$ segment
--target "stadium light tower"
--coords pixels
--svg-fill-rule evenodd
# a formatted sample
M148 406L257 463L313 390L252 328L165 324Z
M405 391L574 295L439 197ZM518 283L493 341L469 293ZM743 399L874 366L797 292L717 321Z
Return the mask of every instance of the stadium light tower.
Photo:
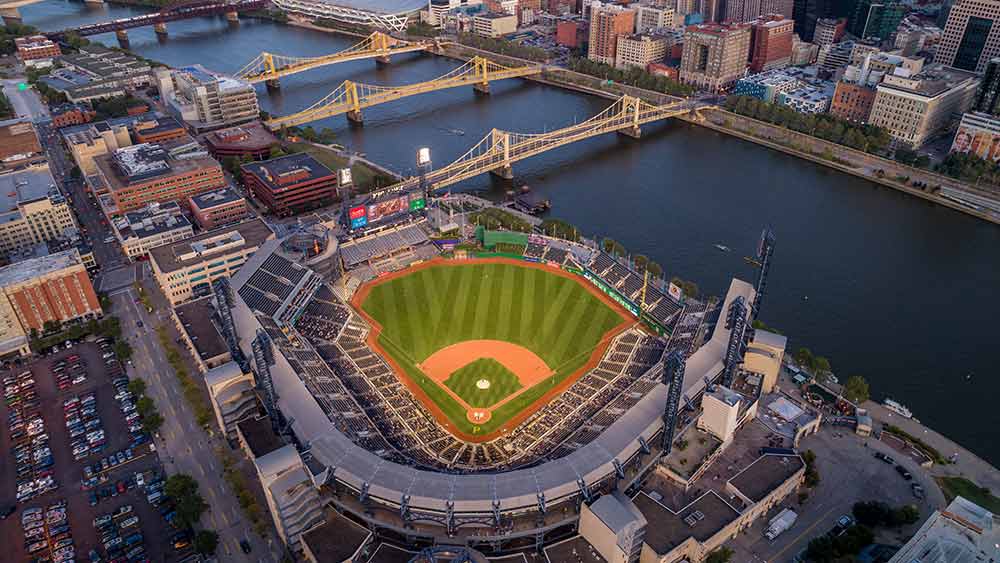
M664 427L661 442L664 457L670 453L675 432L677 416L679 409L686 363L683 353L678 350L668 355L664 360L663 383L669 386L663 414L663 421Z
M417 167L419 175L419 182L420 188L425 198L427 197L428 193L427 179L426 177L432 166L430 151L429 147L423 147L418 150L417 155Z

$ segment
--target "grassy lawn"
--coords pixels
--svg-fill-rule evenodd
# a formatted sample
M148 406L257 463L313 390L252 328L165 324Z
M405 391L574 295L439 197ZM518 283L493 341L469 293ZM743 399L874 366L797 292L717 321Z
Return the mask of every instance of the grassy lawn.
M490 358L480 358L455 371L444 383L448 387L472 407L486 408L495 404L521 388L518 377L499 362ZM477 383L482 380L489 382L489 387L485 389L480 389Z
M584 364L604 334L622 321L622 317L574 281L541 270L509 264L468 263L423 269L374 287L361 307L383 326L380 341L384 348L442 409L460 430L471 433L473 425L467 421L464 410L415 366L443 347L467 340L484 339L500 340L520 345L535 353L555 372L552 378L535 386L498 410L479 431L485 433L498 427Z
M348 159L329 149L312 145L307 142L289 142L285 144L294 152L307 152L333 171L347 167ZM373 169L362 163L358 162L351 166L353 180L359 192L367 192L379 187L383 187L394 183L392 179L383 176Z
M941 488L948 502L949 502L957 496L961 496L995 514L1000 514L1000 499L992 494L988 489L979 486L970 480L960 477L934 477Z

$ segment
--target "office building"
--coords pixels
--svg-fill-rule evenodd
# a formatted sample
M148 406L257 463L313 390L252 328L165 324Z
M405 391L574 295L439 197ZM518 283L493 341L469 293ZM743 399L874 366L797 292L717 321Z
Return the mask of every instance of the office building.
M472 31L476 34L488 37L496 38L509 33L513 33L517 30L518 20L517 15L505 13L496 13L491 12L485 13L477 14L472 17Z
M252 84L242 80L207 70L202 65L194 65L174 70L161 69L156 72L156 81L162 99L173 114L198 133L215 129L247 123L258 119L260 112L255 89Z
M906 7L896 0L857 0L854 6L854 10L848 22L848 29L851 33L860 38L877 38L881 40L887 40L893 35L906 13Z
M206 155L189 157L173 155L161 145L139 144L119 149L110 154L95 157L98 177L109 197L101 200L107 214L122 213L142 208L150 203L163 203L171 201L185 201L190 196L224 187L227 183L219 163Z
M921 526L909 541L890 559L888 563L959 563L1000 560L1000 529L996 524L996 516L978 505L958 495L944 510L936 510Z
M52 63L52 59L61 55L61 51L59 45L42 35L33 35L35 36L17 37L14 39L17 56L26 66L50 66Z
M748 24L700 24L686 28L679 76L682 82L714 92L724 91L734 84L746 71L752 30Z
M28 333L32 330L42 331L48 321L63 323L80 319L85 320L100 317L103 312L85 267L77 250L71 249L66 251L26 260L0 268L0 288L12 307L23 329Z
M573 49L580 48L587 42L589 35L589 23L585 20L575 20L560 21L557 23L556 34L556 43L560 45Z
M1000 56L1000 14L1000 0L956 0L950 10L942 35L941 41L934 58L935 63L969 71L984 72L989 60Z
M90 176L97 173L95 158L132 145L132 139L127 126L122 124L113 124L106 122L98 122L79 130L68 131L63 134L64 141L77 167L79 167L84 177Z
M79 53L71 55L62 55L57 59L61 67L38 79L50 87L66 95L69 102L80 102L122 96L126 91L144 87L152 82L152 69L148 63L124 52L110 49L98 44L91 44L80 47Z
M894 48L904 56L912 56L918 53L931 50L941 41L942 29L932 25L926 25L920 20L913 16L908 16L901 22L896 31L894 42Z
M829 72L834 73L852 63L852 54L854 50L854 42L850 41L845 41L838 43L824 45L819 48L817 64L822 69Z
M818 20L826 18L836 19L850 15L848 3L841 0L793 0L793 18L795 22L795 33L799 35L802 40L809 42L813 41Z
M211 154L216 158L221 160L230 157L239 159L244 158L255 160L263 160L269 158L272 148L278 145L278 139L258 121L255 121L244 125L223 129L209 133L203 139Z
M871 112L875 97L875 88L885 74L893 74L898 67L911 75L919 74L923 67L923 59L907 57L881 52L865 54L861 62L852 64L847 66L841 79L837 84L830 108L830 113L839 117L859 123L867 123Z
M789 66L791 62L793 29L794 24L792 20L779 15L771 15L759 18L751 24L750 71L756 73L778 68Z
M298 153L261 162L249 163L242 166L244 182L251 193L273 213L279 216L286 216L330 203L336 195L337 182L336 174L310 155L306 153Z
M198 296L204 296L211 292L211 282L221 277L229 276L237 271L265 240L273 239L273 234L261 219L253 219L238 224L213 230L189 239L155 248L149 252L152 271L157 282L172 306Z
M645 69L649 64L663 61L667 56L669 44L667 37L647 34L635 34L618 38L615 67L622 69L626 69L634 67Z
M241 221L251 215L251 211L248 206L245 199L231 187L220 189L190 197L188 201L188 206L198 226L204 230L210 230L224 225Z
M843 18L821 18L816 21L813 43L820 46L833 44L839 42L846 30L847 21Z
M32 162L41 162L45 160L41 145L32 121L28 118L15 118L0 122L0 168L13 168Z
M971 112L963 115L952 144L950 152L974 155L982 159L996 162L1000 161L1000 118L991 114L975 112Z
M635 27L636 33L645 33L662 29L675 27L675 13L674 8L645 5L641 5L636 8Z
M977 111L996 115L1000 114L1000 58L993 58L988 62L984 71L974 105L974 109Z
M133 260L144 256L153 248L189 238L194 234L191 223L184 215L180 206L175 202L161 203L150 203L146 207L126 213L112 220L116 237L127 257Z
M812 43L803 41L799 39L798 35L793 34L792 43L791 65L796 66L806 66L814 64L817 60L819 52L819 46Z
M52 241L71 238L77 235L77 226L72 212L65 197L60 191L47 165L40 165L17 171L0 174L0 254L6 255Z
M175 119L168 117L151 117L138 120L132 126L136 143L164 143L171 140L190 138L183 126Z
M772 15L778 15L791 19L793 15L793 5L792 0L725 0L725 12L723 18L724 22L741 23L749 23L763 16Z
M590 29L588 56L590 60L614 66L617 53L617 43L619 38L634 33L636 11L617 5L596 4L591 6Z
M911 75L904 69L897 69L894 74L885 75L877 87L869 123L885 128L896 141L913 148L921 146L925 141L950 127L958 115L966 112L973 104L979 81L974 73L934 64L924 68L920 74Z
M847 79L846 73L845 78L837 83L834 95L831 101L830 113L835 116L858 123L867 123L869 118L876 94L875 87Z

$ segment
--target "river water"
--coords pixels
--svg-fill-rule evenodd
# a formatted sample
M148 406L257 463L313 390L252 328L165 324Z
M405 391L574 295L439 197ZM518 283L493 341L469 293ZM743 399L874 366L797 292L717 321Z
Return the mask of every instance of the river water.
M553 200L553 215L570 221L590 235L615 237L633 252L648 254L669 272L697 282L706 293L723 294L732 276L754 279L742 257L753 253L761 227L771 224L777 236L771 280L760 318L790 336L790 350L803 345L831 359L837 376L863 375L870 381L875 398L890 396L908 405L921 420L1000 466L1000 440L995 439L1000 413L995 404L1000 387L996 365L987 352L999 344L1000 228L877 185L714 132L677 122L646 127L640 141L611 135L580 142L514 165L517 184L525 183ZM477 98L469 88L438 92L366 110L364 128L351 128L342 116L313 124L334 129L342 143L399 172L411 174L417 147L430 146L435 164L444 165L458 157L493 128L527 132L551 130L585 119L608 106L608 101L518 80L492 84L492 96ZM262 51L305 56L331 53L350 46L356 39L247 18L235 29L220 18L169 23L170 38L160 41L150 28L129 31L133 51L176 67L197 63L225 72L234 72ZM279 115L303 109L346 80L387 85L429 80L458 66L455 61L418 54L395 56L392 65L378 69L372 60L346 63L283 79L280 94L268 94L260 87L262 108ZM52 30L142 13L140 8L90 6L62 0L49 0L21 9L25 23ZM459 188L498 190L487 175ZM728 253L715 249L716 242L734 248ZM113 34L95 38L113 45Z

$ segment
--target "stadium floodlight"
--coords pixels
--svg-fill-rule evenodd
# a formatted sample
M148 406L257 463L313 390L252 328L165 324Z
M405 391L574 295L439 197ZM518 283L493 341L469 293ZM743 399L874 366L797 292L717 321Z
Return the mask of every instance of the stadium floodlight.
M350 168L344 168L338 170L338 183L341 187L352 184L352 172Z
M423 147L418 150L417 157L417 165L422 166L430 164L431 160L430 155L430 149L427 147Z

